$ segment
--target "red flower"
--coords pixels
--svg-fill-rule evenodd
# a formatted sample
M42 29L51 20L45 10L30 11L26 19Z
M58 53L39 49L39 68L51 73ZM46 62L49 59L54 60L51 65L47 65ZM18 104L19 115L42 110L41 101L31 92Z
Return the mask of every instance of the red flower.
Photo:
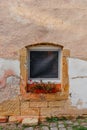
M32 84L30 83L31 84L27 84L27 91L29 92L36 93L40 94L38 93L46 93L44 94L48 93L52 93L61 92L61 84L47 83L39 82L41 83L32 82Z

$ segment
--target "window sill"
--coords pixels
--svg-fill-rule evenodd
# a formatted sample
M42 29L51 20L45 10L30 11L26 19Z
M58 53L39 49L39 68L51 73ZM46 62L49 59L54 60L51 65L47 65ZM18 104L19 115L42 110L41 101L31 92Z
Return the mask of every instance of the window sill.
M41 94L31 93L27 93L22 95L22 97L24 100L37 101L53 101L57 100L55 101L60 100L64 100L68 99L68 95L69 97L68 93L56 92L58 93L51 93L47 94L39 93Z

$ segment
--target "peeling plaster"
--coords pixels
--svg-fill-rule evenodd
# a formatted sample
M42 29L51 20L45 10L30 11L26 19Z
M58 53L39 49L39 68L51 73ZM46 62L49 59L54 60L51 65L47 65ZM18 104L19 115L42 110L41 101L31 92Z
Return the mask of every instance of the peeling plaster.
M7 59L9 60L1 58L0 59L0 102L1 102L8 99L12 98L16 96L20 93L20 62L17 60L13 60Z
M6 86L6 82L8 77L13 76L15 75L14 71L10 69L6 70L5 70L4 74L0 79L0 89L3 88L7 87Z

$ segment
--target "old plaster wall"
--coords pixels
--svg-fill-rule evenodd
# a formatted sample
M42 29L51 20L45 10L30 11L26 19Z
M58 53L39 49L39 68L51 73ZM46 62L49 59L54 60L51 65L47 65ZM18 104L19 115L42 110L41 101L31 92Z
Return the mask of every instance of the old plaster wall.
M44 3L44 0L0 0L0 50L0 56L6 57L9 53L9 57L10 57L14 56L16 51L32 43L46 42L59 43L67 48L69 48L71 52L71 56L76 57L87 59L87 0L46 0ZM12 56L12 52L14 52L14 53Z
M16 96L20 93L20 89L19 85L20 81L20 64L18 60L5 59L1 58L0 58L0 102L2 102L2 101L10 99Z
M47 98L50 100L46 101L42 101L44 100L38 101L33 100L35 101L30 100L30 101L22 99L21 95L20 94L20 62L17 60L8 59L4 59L0 58L0 115L11 116L33 116L39 117L42 119L47 116L68 115L73 115L75 116L87 114L87 96L86 92L87 88L87 61L71 58L68 59L69 73L69 83L70 81L69 95L68 100L66 99L59 101L61 100L56 101L51 97Z

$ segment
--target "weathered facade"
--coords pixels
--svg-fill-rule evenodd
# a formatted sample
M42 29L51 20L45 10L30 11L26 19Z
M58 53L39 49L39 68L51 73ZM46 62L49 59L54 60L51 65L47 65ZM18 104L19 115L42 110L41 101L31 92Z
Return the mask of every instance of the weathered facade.
M52 47L51 48L53 47L56 48L60 48L61 52L60 61L59 59L60 64L59 62L60 68L59 67L60 75L60 81L56 83L62 86L61 87L62 91L61 89L62 97L64 97L64 95L67 99L69 89L69 85L68 74L68 66L67 59L70 55L70 54L69 50L67 50L63 49L63 46L57 44L47 43L38 43L40 44L36 44L28 46L20 50L20 71L22 79L21 80L21 92L24 97L30 99L28 100L32 99L33 97L31 98L31 95L26 92L25 87L27 86L28 78L28 66L26 65L27 63L28 55L27 48L31 48L31 46L35 48L40 46L41 47L46 49L48 46L48 48ZM56 100L58 100L55 98L59 98L61 99L58 93L58 95L52 94L54 95L49 94L48 96L49 98L49 95ZM37 96L37 100L40 100L40 96L39 98L40 95L38 95L35 97L34 97L36 101L36 98ZM41 96L45 99L46 98L47 94L46 95L46 96L45 95ZM47 80L51 82L52 80L53 79L49 79ZM53 81L55 82L59 80L57 79L55 80ZM42 80L43 82L43 79Z
M8 117L10 121L14 121L21 120L26 117L36 117L42 120L47 116L70 116L87 115L87 93L86 95L87 89L87 61L73 58L76 57L87 60L87 28L87 0L60 0L62 1L54 0L48 0L44 2L44 0L36 0L38 1L32 0L4 0L0 2L0 121L7 121ZM30 84L27 84L32 80L35 82L29 72L29 65L34 63L34 60L31 64L29 57L30 52L27 54L28 49L32 50L33 45L38 51L39 46L42 46L42 50L43 52L46 48L50 48L49 53L49 60L52 65L52 59L54 62L54 55L59 58L57 52L51 52L56 50L55 48L59 49L61 53L60 60L58 60L60 64L60 69L56 67L54 70L58 70L56 71L52 71L48 77L52 75L53 72L54 76L60 76L55 81L55 85L59 85L60 91L59 91L57 86L57 92L53 93L41 93L30 92ZM39 71L39 76L44 74ZM27 60L29 64L27 69ZM69 56L74 57L69 59ZM44 72L45 76L46 76L46 71ZM60 73L57 73L57 71L60 71ZM42 53L40 58L43 56ZM35 57L35 53L33 53L33 54ZM50 55L52 53L52 58ZM47 56L47 54L44 55Z
M71 81L69 81L69 71L68 73L69 67L69 62L70 51L66 49L62 46L57 44L47 43L38 43L40 44L36 44L30 45L19 50L19 59L15 60L7 59L0 59L1 64L0 69L1 70L0 77L0 114L1 118L5 118L5 122L8 116L9 118L9 120L12 121L22 121L23 118L28 117L35 117L41 120L43 120L47 117L56 116L73 116L75 117L79 115L83 115L87 113L87 109L84 109L87 107L83 107L80 109L79 110L77 106L80 105L81 107L81 103L79 99L77 100L77 104L73 105L72 101L75 98L73 94L74 94L70 89L70 85L69 85ZM27 66L27 48L31 48L29 47L34 46L35 48L38 46L42 46L44 47L49 46L57 48L57 47L61 48L61 61L60 59L61 65L60 69L61 71L61 80L57 83L60 84L61 84L61 90L60 92L52 93L34 93L28 92L26 91L26 87L28 82L28 78L27 71L28 71ZM2 121L4 119L1 119L1 123Z

